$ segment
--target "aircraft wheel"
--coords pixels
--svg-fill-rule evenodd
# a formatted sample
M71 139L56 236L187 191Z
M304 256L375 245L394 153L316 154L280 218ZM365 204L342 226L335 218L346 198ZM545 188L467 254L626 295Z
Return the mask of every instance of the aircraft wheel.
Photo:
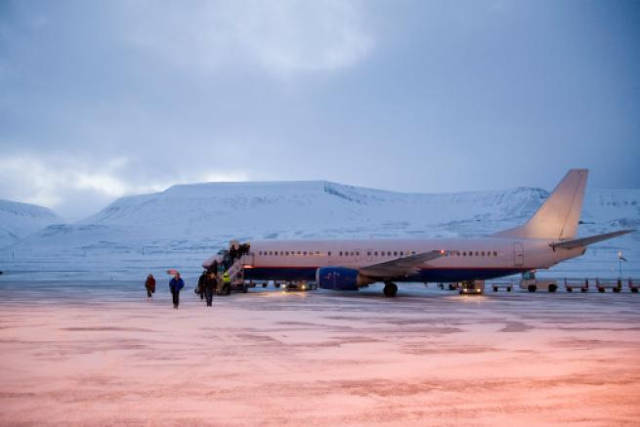
M605 292L605 288L598 288L598 292L603 293Z
M511 287L507 287L507 292L511 292Z
M569 287L567 288L566 289L567 292L572 292L573 290L573 289Z
M493 292L497 292L498 290L498 288L497 287L493 287Z
M613 292L616 293L618 293L622 290L619 288L613 288Z
M535 292L537 287L535 286L537 285L529 285L528 288L528 292Z
M395 297L398 289L396 284L390 282L385 284L385 286L383 290L385 296L388 297Z
M555 293L557 289L557 286L555 285L550 285L548 289L549 292L551 293Z
M634 293L638 293L638 288L631 288L631 292Z
M266 288L268 285L265 281L262 285L263 288Z

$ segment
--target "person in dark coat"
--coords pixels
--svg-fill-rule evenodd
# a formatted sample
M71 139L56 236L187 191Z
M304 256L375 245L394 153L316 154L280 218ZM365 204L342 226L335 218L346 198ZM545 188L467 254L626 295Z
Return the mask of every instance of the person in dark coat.
M198 280L198 283L196 288L195 289L195 293L199 295L201 300L204 299L204 295L205 283L207 279L207 273L206 271L201 274L201 275Z
M174 308L177 309L179 304L179 294L180 290L184 287L184 282L181 278L179 273L175 273L177 274L172 279L169 284L170 290L172 294Z
M239 256L243 256L244 255L249 254L250 246L249 244L241 244L240 247L239 252Z
M148 298L151 298L153 293L155 292L156 283L155 279L151 273L147 277L145 284L145 287L147 291L147 294Z
M204 283L204 293L206 297L206 306L212 306L213 297L214 293L217 288L217 282L216 275L214 270L209 270L206 276Z
M238 250L234 244L230 249L229 251L229 255L231 259L231 263L233 263L238 256Z

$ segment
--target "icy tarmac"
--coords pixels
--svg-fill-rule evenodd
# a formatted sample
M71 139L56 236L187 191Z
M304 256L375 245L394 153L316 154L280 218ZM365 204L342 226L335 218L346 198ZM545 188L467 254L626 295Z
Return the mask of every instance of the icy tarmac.
M1 283L0 291L0 425L82 424L171 425L508 425L637 425L640 415L640 295L633 294L501 293L462 297L449 292L401 285L399 297L385 300L378 285L359 293L257 291L216 298L213 309L207 309L189 288L183 292L181 309L173 311L164 283L151 301L147 301L141 283Z

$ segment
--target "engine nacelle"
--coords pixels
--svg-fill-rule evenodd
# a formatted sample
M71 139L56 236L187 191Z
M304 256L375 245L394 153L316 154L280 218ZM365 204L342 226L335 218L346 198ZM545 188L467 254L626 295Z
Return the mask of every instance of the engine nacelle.
M357 290L361 287L373 282L373 281L361 276L357 270L343 267L323 267L316 270L316 282L319 288L335 290Z

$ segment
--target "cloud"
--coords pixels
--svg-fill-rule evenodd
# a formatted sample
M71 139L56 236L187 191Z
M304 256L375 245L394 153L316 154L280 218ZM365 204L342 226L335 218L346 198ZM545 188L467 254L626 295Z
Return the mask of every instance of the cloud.
M195 3L188 7L178 3L158 7L156 2L138 2L128 13L128 26L125 30L125 39L134 46L151 52L166 61L184 67L204 67L209 70L231 65L249 63L256 64L268 72L279 75L287 75L302 71L329 71L352 66L366 57L374 47L373 36L366 30L363 10L358 2L329 0L313 2L290 0L276 2L255 0ZM133 7L127 2L128 10Z
M242 171L195 171L191 174L179 177L167 177L163 180L154 177L145 181L132 179L126 173L130 166L130 161L123 157L117 157L96 164L85 159L68 156L36 156L29 154L4 156L0 161L0 194L9 199L46 206L59 211L62 215L76 219L94 213L116 198L127 195L161 191L175 184L199 181L244 181L249 179L249 174Z
M213 172L208 172L200 176L199 181L206 182L231 182L246 181L250 180L250 175L245 171L228 171L226 172L217 171Z

